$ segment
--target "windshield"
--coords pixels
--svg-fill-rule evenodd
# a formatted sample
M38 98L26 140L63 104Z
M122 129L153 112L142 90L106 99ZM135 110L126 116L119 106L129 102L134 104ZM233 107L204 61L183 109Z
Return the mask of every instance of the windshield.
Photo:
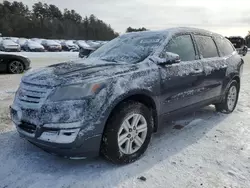
M6 45L15 45L16 47L17 44L11 40L3 40L3 44Z
M147 32L143 33L138 33L126 34L111 41L106 44L98 49L89 56L89 58L97 58L106 61L118 62L135 63L141 62L154 52L161 45L165 38L164 34L160 32Z

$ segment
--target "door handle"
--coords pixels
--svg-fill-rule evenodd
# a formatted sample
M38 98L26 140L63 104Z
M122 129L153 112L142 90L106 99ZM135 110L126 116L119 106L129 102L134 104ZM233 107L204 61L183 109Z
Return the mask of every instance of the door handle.
M225 69L225 68L229 67L225 64L224 65L223 64L221 68Z
M194 69L191 73L192 76L199 76L203 75L203 70L201 69Z
M195 69L194 72L196 74L203 73L203 70L201 69Z

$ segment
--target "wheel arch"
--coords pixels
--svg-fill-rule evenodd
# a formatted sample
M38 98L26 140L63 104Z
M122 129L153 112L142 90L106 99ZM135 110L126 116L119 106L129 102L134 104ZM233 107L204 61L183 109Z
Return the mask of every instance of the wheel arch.
M157 103L155 99L150 92L143 90L139 90L141 91L132 91L125 95L123 95L117 98L118 99L114 101L111 106L112 106L108 111L106 115L108 115L105 117L107 117L104 124L104 131L105 129L107 124L109 120L109 119L119 106L121 104L128 101L132 101L139 102L143 104L149 108L152 112L154 123L154 132L156 132L158 128L158 107Z
M238 83L239 87L239 92L240 90L240 82L241 84L240 76L238 75L234 75L236 76L232 77L231 81L228 83L227 88L228 88L233 81L236 81Z

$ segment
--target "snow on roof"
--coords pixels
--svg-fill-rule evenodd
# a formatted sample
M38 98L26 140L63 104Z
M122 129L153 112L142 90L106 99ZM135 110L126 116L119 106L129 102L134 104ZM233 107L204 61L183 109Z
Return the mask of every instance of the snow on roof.
M136 32L132 32L124 34L125 35L143 35L144 33L147 34L145 33L164 34L170 36L170 37L178 33L185 33L189 32L205 34L209 35L213 35L219 37L223 37L222 35L206 30L202 29L187 27L178 27L174 28L171 28L163 30L153 31L148 31Z

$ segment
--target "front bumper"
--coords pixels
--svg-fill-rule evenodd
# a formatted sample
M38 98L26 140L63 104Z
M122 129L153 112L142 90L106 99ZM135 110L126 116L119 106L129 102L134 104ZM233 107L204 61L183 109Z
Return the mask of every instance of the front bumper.
M25 59L24 63L25 65L25 70L27 70L31 69L31 63L30 59Z
M47 50L51 52L58 52L62 51L62 48L58 48L48 47L48 49Z
M94 157L99 155L99 151L102 135L100 134L95 134L94 125L87 127L82 128L82 122L62 123L55 123L40 125L33 124L22 119L22 114L20 110L16 108L10 107L11 118L15 125L20 136L26 139L35 145L48 152L51 153L70 158Z
M34 48L29 50L32 52L45 52L45 50L41 48Z

